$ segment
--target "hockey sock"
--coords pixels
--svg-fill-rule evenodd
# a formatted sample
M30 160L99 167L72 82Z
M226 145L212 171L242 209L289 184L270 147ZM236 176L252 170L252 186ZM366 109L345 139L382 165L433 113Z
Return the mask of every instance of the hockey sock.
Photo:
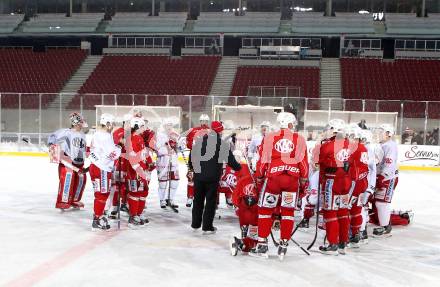
M175 195L179 184L178 180L171 180L170 183L170 199L173 200L174 200Z
M141 215L145 207L146 202L146 198L148 194L148 191L141 191L143 192L139 192L139 200L138 204L137 215Z
M129 192L127 199L129 207L129 215L132 216L133 216L137 215L138 211L139 203L139 198L137 193L133 192Z
M94 213L96 217L99 217L103 215L104 210L109 193L107 193L95 192L94 195L95 195L94 204Z
M272 217L272 215L273 209L266 208L260 207L258 211L259 216L258 217L258 237L261 238L267 238L270 234L273 222Z
M350 218L351 234L354 235L358 233L361 226L363 222L362 211L363 208L360 206L353 206L350 210Z
M390 208L390 204L385 202L376 201L375 203L377 210L377 214L380 226L386 226L389 224L390 220L390 215L391 213Z
M115 185L114 192L112 200L112 206L118 206L119 192L118 187L117 189L117 185L116 187Z
M293 229L294 223L294 209L292 208L287 208L281 207L280 235L281 239L286 240L290 240Z
M330 210L324 210L324 217L326 229L327 240L328 240L330 244L338 244L339 242L339 225L337 217L336 211Z
M339 231L339 242L337 243L347 243L349 240L349 232L350 224L349 213L348 209L339 209L337 213L338 217Z
M159 194L159 198L161 201L167 199L168 194L167 193L167 181L159 181L159 185L158 190Z
M368 209L363 207L362 206L361 213L362 219L362 223L360 227L360 231L364 231L369 220Z

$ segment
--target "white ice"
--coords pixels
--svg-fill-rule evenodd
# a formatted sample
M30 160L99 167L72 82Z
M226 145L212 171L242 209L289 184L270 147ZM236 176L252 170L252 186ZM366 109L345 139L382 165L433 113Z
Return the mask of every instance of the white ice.
M156 183L153 178L146 213L150 220L149 226L140 230L129 230L126 226L126 218L123 218L122 229L118 231L113 224L111 232L91 232L93 194L89 183L84 194L85 210L62 213L54 208L57 191L57 166L48 162L48 158L20 157L0 157L0 286L218 286L417 286L440 286L440 224L438 217L440 202L440 191L438 187L438 174L427 172L402 172L392 207L398 209L412 209L415 213L415 221L408 227L395 227L391 239L370 239L370 243L355 251L350 250L346 256L330 257L316 253L317 246L322 243L323 237L321 232L311 256L307 256L291 243L284 262L280 262L274 255L268 260L242 256L232 257L228 250L228 240L231 235L239 233L238 223L232 211L223 206L220 211L222 218L215 221L219 233L207 237L190 229L191 211L184 206L186 194L186 183L183 179L179 186L178 199L181 213L177 214L159 209ZM311 229L307 232L298 232L293 236L299 243L306 247L314 235ZM271 245L271 254L276 251Z

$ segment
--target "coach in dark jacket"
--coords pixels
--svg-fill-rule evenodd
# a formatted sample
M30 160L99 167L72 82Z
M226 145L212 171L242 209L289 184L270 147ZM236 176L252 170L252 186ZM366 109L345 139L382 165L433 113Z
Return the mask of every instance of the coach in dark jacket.
M189 163L189 167L194 173L194 197L192 213L192 222L191 227L198 230L202 225L202 230L206 233L215 233L216 229L213 225L216 207L217 194L217 190L222 172L223 163L227 163L232 168L237 171L241 169L241 165L236 161L231 150L229 143L221 139L221 134L223 130L222 122L214 121L211 124L211 130L205 135L197 139L190 154Z

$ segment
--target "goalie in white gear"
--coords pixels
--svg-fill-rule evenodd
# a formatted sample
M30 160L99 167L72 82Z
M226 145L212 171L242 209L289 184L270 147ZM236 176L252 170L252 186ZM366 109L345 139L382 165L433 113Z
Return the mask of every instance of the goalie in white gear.
M179 169L178 160L177 143L179 135L173 128L176 120L172 118L168 118L164 120L162 128L158 131L156 139L157 163L156 162L159 185L158 189L161 209L169 206L173 209L179 208L174 203L174 198L178 187L179 179Z
M248 150L248 159L250 164L251 169L255 171L256 167L256 164L259 158L259 155L258 150L264 137L269 131L270 127L270 123L267 121L263 121L260 125L260 129L259 134L253 136L249 145Z

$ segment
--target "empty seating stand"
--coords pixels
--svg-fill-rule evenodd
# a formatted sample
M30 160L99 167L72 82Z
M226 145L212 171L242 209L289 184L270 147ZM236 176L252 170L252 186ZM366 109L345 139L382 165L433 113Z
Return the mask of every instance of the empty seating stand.
M34 33L60 33L71 32L80 33L95 32L99 24L104 16L103 14L89 13L78 13L71 16L72 17L68 17L64 14L40 14L33 17L27 22L24 22L23 28L23 32Z
M430 14L429 17L416 17L416 14L408 13L391 13L386 15L386 25L388 34L417 34L432 35L436 35L440 34L440 18L439 14Z
M161 12L158 16L149 16L148 13L117 13L111 20L106 28L106 32L133 32L150 33L154 32L167 33L172 33L183 32L187 17L186 13Z
M269 86L300 87L300 92L302 97L315 98L319 98L320 73L319 68L299 67L266 67L244 66L238 67L232 90L231 96L247 96L248 88L252 86Z
M5 15L0 15L0 33L12 33L17 27L24 19L24 15L22 14L11 15L9 14L3 14Z
M0 91L2 94L2 107L18 107L19 100L17 93L31 93L28 95L22 95L21 102L23 108L38 108L39 102L38 95L32 95L32 93L59 93L64 85L86 57L85 51L78 49L71 49L49 50L43 53L38 53L34 52L30 49L0 49ZM46 107L48 103L54 99L55 95L42 95L42 107Z
M165 95L208 95L215 76L220 61L220 57L212 56L186 56L176 59L164 56L105 56L81 89L79 93L84 94L84 104L85 108L92 108L97 104L101 104L101 97L91 96L86 94L112 94L127 95L126 97L122 96L118 96L118 103L132 104L132 94ZM159 97L148 96L148 105L162 105L167 103L166 97L158 96ZM73 99L71 104L76 105L79 100L79 96ZM177 97L172 97L173 101L169 104L178 104ZM137 102L140 98L141 103L137 104L145 104L144 98L135 97ZM196 107L203 104L193 101L192 106ZM204 100L204 97L199 97L200 100Z
M370 14L364 15L357 13L336 13L336 17L325 17L322 12L294 12L292 18L292 32L297 33L322 34L329 33L334 33L339 34L343 33L358 34L374 33L373 19Z
M201 13L194 25L193 32L239 33L275 33L279 31L281 13L271 12L248 12L242 16L237 16L233 13L204 12L206 13Z
M345 99L401 100L420 101L438 101L439 97L440 77L438 76L440 72L440 61L436 60L396 60L393 62L387 62L377 59L363 59L341 58L341 67L342 94ZM413 107L405 110L405 116L419 116L424 115L424 105L415 105L409 104ZM383 111L399 111L400 102L393 106L391 110L386 107ZM347 106L347 111L351 108Z

